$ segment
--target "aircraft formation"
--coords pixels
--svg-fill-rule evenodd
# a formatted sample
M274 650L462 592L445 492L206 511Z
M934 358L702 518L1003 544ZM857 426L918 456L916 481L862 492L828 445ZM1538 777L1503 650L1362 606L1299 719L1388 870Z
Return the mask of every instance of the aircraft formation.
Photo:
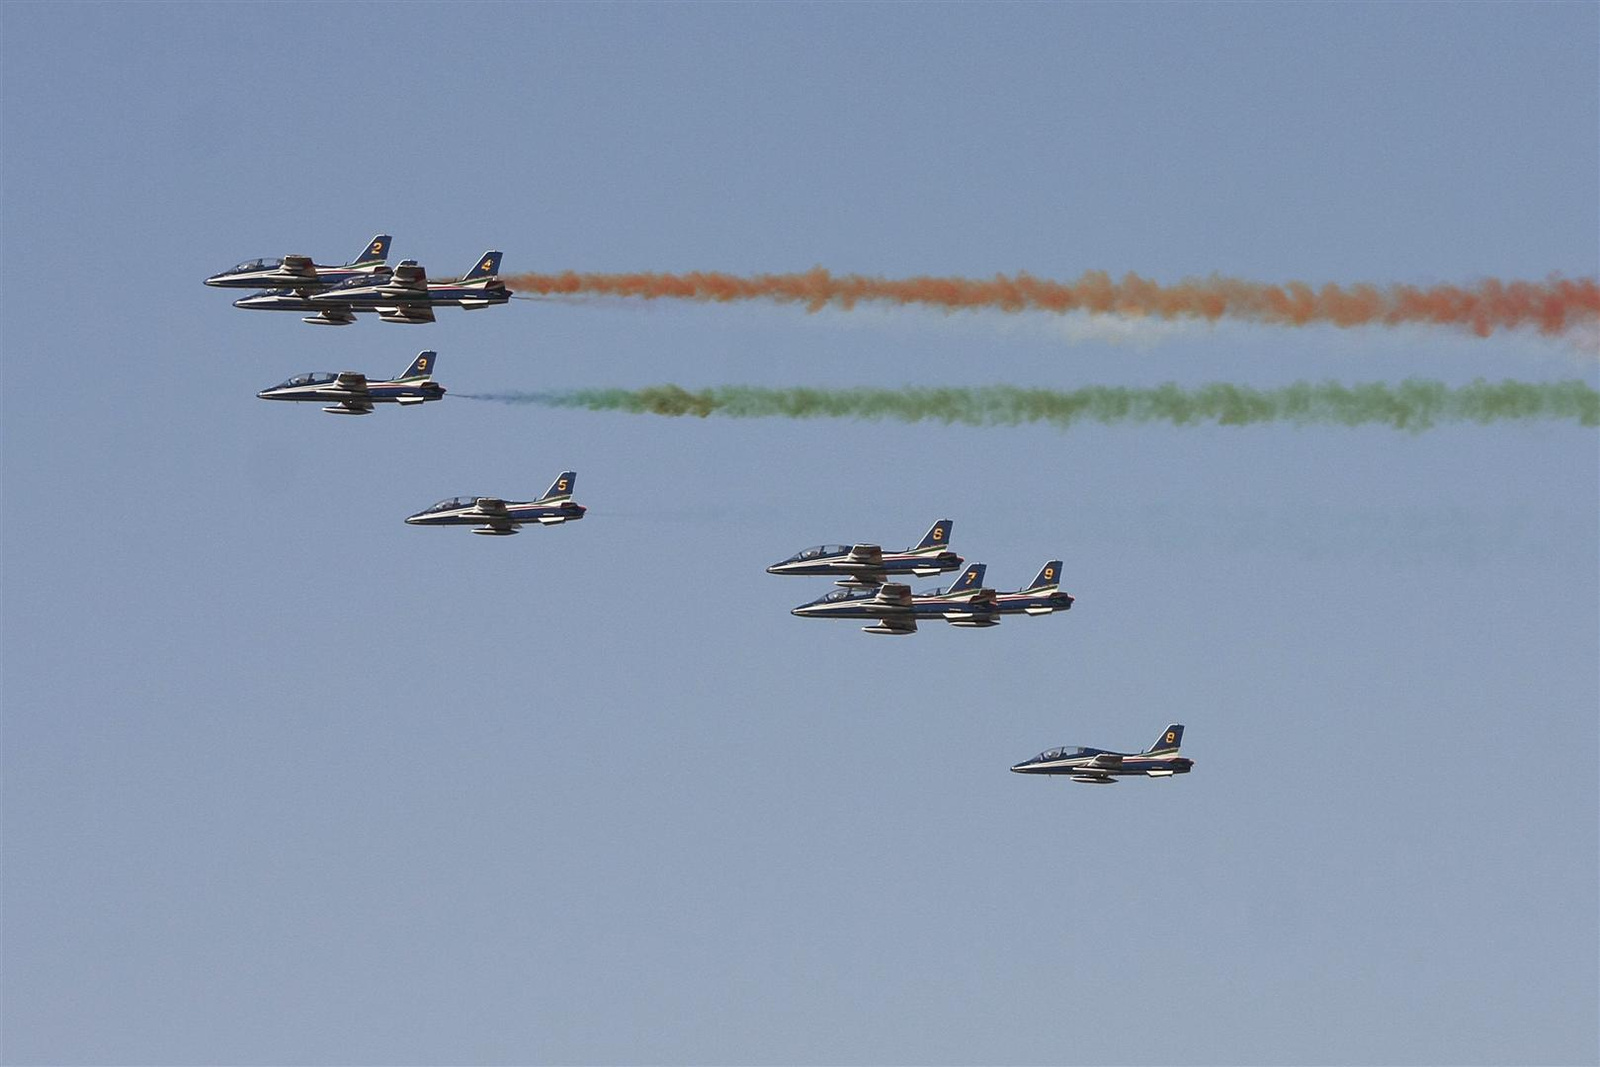
M904 636L917 631L919 621L943 620L960 628L990 628L1007 615L1047 615L1071 609L1075 597L1059 589L1062 560L1048 560L1029 585L1009 593L985 586L986 564L968 564L952 585L914 594L904 578L933 576L963 568L965 560L949 548L953 521L943 518L912 548L887 552L875 543L817 545L766 567L770 574L832 577L839 588L791 610L797 617L865 620L864 633ZM249 260L204 279L207 287L260 290L233 302L239 309L308 312L301 321L314 325L350 325L359 313L375 313L381 321L408 324L433 323L438 306L476 310L509 302L510 292L498 278L502 252L487 250L461 279L431 283L417 260L404 260L391 270L387 262L392 236L378 233L351 262L321 266L304 254ZM303 373L256 393L259 399L318 403L329 414L367 415L381 402L413 407L442 399L448 390L432 379L438 352L426 349L395 379L372 379L357 371ZM475 534L509 537L528 524L550 526L581 520L588 509L572 500L576 471L562 471L544 494L531 501L513 501L491 496L460 496L445 499L404 519L409 526L469 526ZM1109 785L1122 776L1168 777L1189 772L1194 762L1177 754L1184 726L1172 723L1153 747L1139 754L1084 747L1058 747L1011 767L1015 773L1069 776L1075 782Z
M391 236L376 235L355 261L339 266L320 266L304 255L246 261L206 279L205 285L226 288L271 287L234 301L234 306L242 309L311 312L301 320L309 325L353 325L357 313L376 313L381 321L408 324L434 323L434 308L449 307L477 310L509 302L510 292L498 278L502 252L487 250L462 279L429 283L425 269L415 260L405 260L392 269L386 265Z
M891 576L930 576L961 568L965 560L948 548L953 522L943 518L934 524L917 546L891 553L872 543L821 545L806 549L768 567L767 573L835 577L838 588L815 600L793 608L791 613L799 617L877 620L861 629L871 634L907 635L916 632L918 620L943 619L955 627L984 628L998 625L1004 615L1046 615L1070 609L1076 598L1058 589L1062 560L1048 560L1028 586L1005 594L985 586L986 564L974 563L949 587L914 594L906 583L890 581Z

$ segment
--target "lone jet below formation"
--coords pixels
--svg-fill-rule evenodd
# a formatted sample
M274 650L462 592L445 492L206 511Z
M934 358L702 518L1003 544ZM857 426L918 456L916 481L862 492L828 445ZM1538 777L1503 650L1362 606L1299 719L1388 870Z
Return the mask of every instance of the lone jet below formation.
M1183 724L1170 724L1151 748L1141 753L1121 753L1085 747L1065 747L1053 749L1011 767L1012 772L1026 774L1069 775L1072 781L1095 784L1113 784L1117 776L1168 777L1189 772L1195 762L1178 754L1184 729Z
M336 373L313 372L293 377L276 386L258 392L258 398L271 400L326 402L322 410L331 414L364 415L372 412L375 403L391 402L403 405L414 405L441 399L447 390L430 378L437 354L433 350L420 353L401 377L389 380L370 381L361 373L348 371Z
M425 269L414 260L403 260L390 274L353 276L332 287L313 292L302 287L271 289L234 301L234 306L245 309L314 312L301 320L313 325L347 325L355 322L355 313L376 313L381 321L411 324L435 322L434 307L452 306L475 310L509 302L510 292L497 277L503 253L495 250L484 253L469 273L459 281L428 283Z
M806 549L765 569L771 574L844 576L835 583L840 586L873 587L884 584L891 575L913 575L926 577L954 570L962 566L964 559L947 548L953 523L948 519L941 519L933 525L917 546L902 551L885 553L877 544L821 545Z
M555 525L582 519L587 509L570 500L576 476L574 471L565 471L559 475L546 494L534 501L514 502L492 497L458 497L444 500L405 519L405 523L416 525L472 525L476 534L505 536L517 533L523 524Z
M313 263L310 257L302 255L290 255L277 259L259 259L248 261L206 279L205 284L213 287L236 288L292 287L307 292L320 291L354 278L367 278L390 273L386 261L392 238L386 234L375 235L355 261L339 266L323 266Z
M915 633L918 619L943 619L959 627L986 627L998 624L995 590L982 587L985 564L970 565L949 589L913 595L907 585L888 583L870 591L838 589L814 601L792 609L792 614L802 617L876 619L877 623L861 628L866 633L898 635Z

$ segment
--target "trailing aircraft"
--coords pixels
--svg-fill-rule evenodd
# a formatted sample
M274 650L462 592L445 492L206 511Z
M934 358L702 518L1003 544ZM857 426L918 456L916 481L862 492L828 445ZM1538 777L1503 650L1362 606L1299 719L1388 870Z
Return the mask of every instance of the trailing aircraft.
M505 536L517 533L523 524L555 525L582 519L587 509L570 500L577 475L572 471L563 471L545 494L535 501L517 502L491 497L457 497L444 500L405 519L405 523L415 525L472 525L476 534Z
M908 574L927 577L962 567L964 559L947 548L953 524L951 519L941 519L932 526L918 545L898 552L885 552L877 544L821 545L806 549L765 569L772 574L811 575L845 575L834 584L842 586L875 587L884 584L890 576Z
M1189 772L1195 761L1178 755L1184 729L1182 723L1167 726L1155 744L1142 753L1120 753L1086 747L1064 747L1048 750L1035 757L1012 766L1012 772L1026 774L1069 775L1072 781L1094 784L1111 784L1120 776L1168 777Z
M391 402L403 405L414 405L441 399L447 390L432 380L431 374L436 361L436 351L425 351L420 353L403 374L395 379L370 381L360 372L313 372L293 377L276 386L257 392L258 399L328 402L322 411L333 414L364 415L373 412L375 403Z
M912 595L908 585L890 583L871 590L836 589L815 601L794 608L791 613L800 617L876 619L876 623L861 628L865 633L899 635L915 633L918 619L943 619L959 627L986 627L998 624L994 590L982 586L986 566L982 563L969 565L959 579L947 589Z
M996 595L998 613L1002 615L1013 614L1046 615L1059 611L1070 610L1075 600L1071 594L1059 591L1059 577L1062 565L1062 560L1051 560L1045 564L1030 585L1016 592L1001 592Z
M311 311L302 321L313 325L347 325L355 322L355 313L376 312L381 321L412 324L435 322L433 307L454 306L472 310L509 302L510 293L497 277L502 255L501 251L487 251L467 275L458 281L428 283L425 269L413 260L404 260L387 276L353 277L338 285L320 292L305 292L295 289L277 289L254 294L233 303L238 308L262 310Z
M320 291L354 278L369 278L390 273L386 261L392 237L386 233L374 236L358 257L349 263L337 266L316 265L307 255L290 255L274 259L263 258L245 262L207 278L204 284L214 287L259 289L264 288L291 287L306 292Z

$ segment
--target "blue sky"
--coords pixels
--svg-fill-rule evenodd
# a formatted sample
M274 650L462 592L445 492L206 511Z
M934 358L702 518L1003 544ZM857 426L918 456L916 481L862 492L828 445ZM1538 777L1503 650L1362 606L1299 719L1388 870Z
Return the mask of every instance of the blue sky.
M340 261L378 230L440 275L500 247L507 269L1035 273L1430 283L1600 274L1600 18L1594 5L6 5L0 9L3 295L4 1061L14 1063L1581 1063L1598 1056L1600 537L1596 433L1558 424L1445 427L1418 436L1374 428L961 427L644 418L447 401L353 420L253 399L254 391L307 369L397 373L424 347L454 393L642 385L1108 384L1599 378L1592 349L1531 334L1184 326L904 310L523 301L422 326L310 330L290 315L239 312L200 279L243 258L298 252ZM819 541L912 542L938 516L955 519L954 547L1009 589L1058 556L1078 602L1068 615L889 641L787 612L827 586L762 574L765 564ZM1060 743L1141 748L1169 721L1185 722L1192 775L1101 790L1007 774L1009 764ZM498 540L403 525L404 515L453 494L531 495L572 467L585 522Z

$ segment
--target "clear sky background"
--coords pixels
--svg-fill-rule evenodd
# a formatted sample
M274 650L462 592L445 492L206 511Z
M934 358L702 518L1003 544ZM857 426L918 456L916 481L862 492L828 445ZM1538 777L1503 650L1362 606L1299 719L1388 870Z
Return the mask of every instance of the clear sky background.
M453 393L643 385L1023 385L1598 378L1592 344L1525 333L1144 324L1049 316L557 300L441 315L434 326L310 329L294 315L240 312L201 279L242 259L296 252L341 262L378 230L439 275L500 247L508 270L833 270L883 274L1122 274L1423 283L1599 274L1600 9L1593 5L8 5L0 9L3 162L4 1058L7 1063L1579 1063L1596 1061L1600 478L1596 431L1552 423L1434 429L1120 426L1073 429L653 418L446 401L348 420L252 395L307 369L395 374L426 347ZM891 640L787 613L828 583L764 575L764 565L816 542L911 543L939 516L955 519L954 547L1008 590L1063 557L1070 614ZM1142 749L1168 721L1184 721L1194 774L1103 789L1008 774L1009 764L1061 743ZM403 525L403 516L451 494L534 495L570 466L586 521L500 540Z

